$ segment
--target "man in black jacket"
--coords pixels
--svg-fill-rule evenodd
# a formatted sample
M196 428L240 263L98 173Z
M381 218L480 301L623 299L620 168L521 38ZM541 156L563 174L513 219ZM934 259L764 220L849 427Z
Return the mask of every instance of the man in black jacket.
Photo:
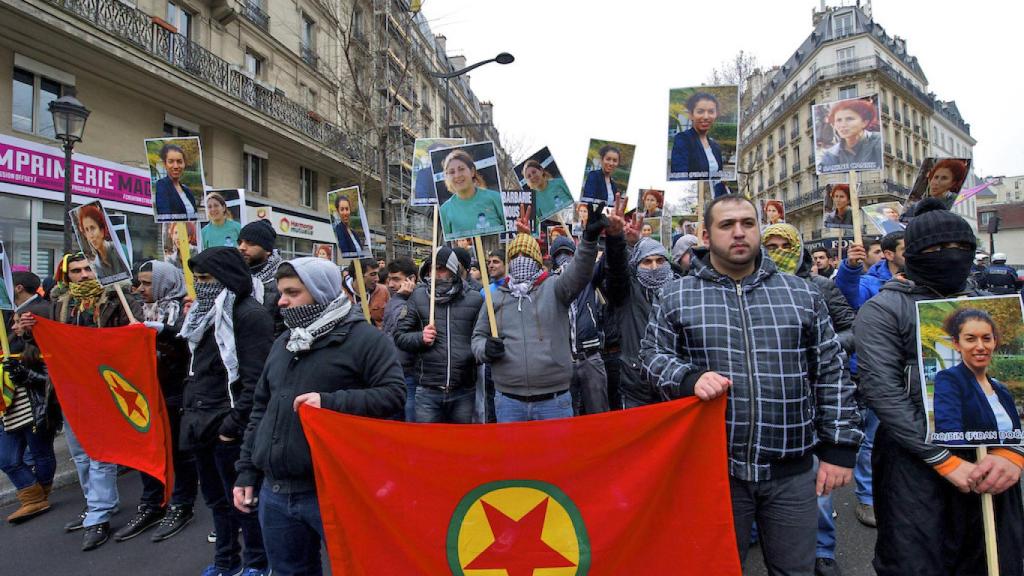
M273 341L273 321L267 310L252 297L254 281L239 251L228 247L215 247L203 251L189 260L196 282L196 298L185 319L180 334L188 343L192 356L191 370L183 394L184 412L181 424L181 448L194 451L204 498L213 515L216 538L215 561L204 574L237 574L242 567L238 534L241 529L245 544L244 566L259 574L268 568L257 516L237 511L231 504L236 475L234 465L239 457L242 438L253 403L253 393Z
M436 277L435 324L429 324L430 290L428 282L422 283L413 293L409 300L406 315L399 320L395 341L399 349L416 355L414 362L414 373L417 383L415 402L415 417L417 422L472 423L475 405L476 381L476 362L471 349L471 339L476 320L484 300L477 289L472 289L462 277L463 267L455 250L442 246L437 253Z
M296 410L302 404L361 416L386 418L400 410L404 400L404 383L396 352L388 337L363 320L362 312L341 292L341 275L335 264L308 256L283 263L277 273L283 316L289 330L275 341L260 379L237 468L238 476L233 493L235 508L251 514L258 498L259 512L274 575L321 575L320 551L324 535L309 448Z
M399 320L405 317L408 312L408 301L417 284L417 271L415 263L409 257L400 257L387 264L387 287L391 295L385 307L382 330L393 339L398 331ZM404 419L408 422L415 422L415 403L416 379L414 373L415 355L399 349L398 355L403 371L406 384L406 400L404 410Z
M238 248L250 270L253 277L257 279L262 288L262 294L256 291L253 295L270 313L274 321L274 337L278 336L285 329L277 303L279 295L277 291L275 276L278 267L282 261L275 249L277 235L271 223L266 220L260 219L243 226L238 235Z

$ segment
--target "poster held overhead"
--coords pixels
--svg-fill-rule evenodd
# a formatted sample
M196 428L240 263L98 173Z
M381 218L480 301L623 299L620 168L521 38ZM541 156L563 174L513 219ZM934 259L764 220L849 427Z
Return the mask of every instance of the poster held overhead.
M203 220L207 221L202 226L202 245L203 249L219 246L237 247L238 236L242 226L246 225L246 214L245 193L244 189L218 189L206 191L203 204L204 209Z
M591 139L588 149L583 188L580 199L580 203L614 205L615 194L621 194L625 199L636 146L607 140Z
M818 175L858 171L879 171L883 169L883 143L877 94L863 97L847 99L813 106L812 111L816 170Z
M186 221L200 219L200 208L198 202L205 188L203 164L200 141L198 137L145 139L146 156L150 174L155 222Z
M436 205L437 199L434 189L435 185L435 172L432 167L430 153L434 150L452 147L465 144L465 138L420 138L415 140L413 155L413 168L411 206L427 206Z
M912 218L917 204L922 199L929 196L939 199L947 209L951 209L954 204L969 173L971 162L970 158L941 158L929 157L924 160L918 173L911 191L908 197L903 215L904 219Z
M573 205L574 199L547 146L533 154L514 168L516 176L524 191L532 191L536 193L534 213L539 221L547 219ZM508 229L514 232L514 227Z
M676 88L669 91L668 159L668 181L702 180L714 182L714 197L726 194L727 190L722 181L736 181L737 175L739 112L739 88L735 85Z
M531 233L536 238L539 234L539 225L540 219L534 216L536 212L536 201L537 193L529 190L503 190L501 193L504 211L506 230L501 236L501 242L509 242L517 233L516 221L524 217L530 223Z
M434 150L430 154L435 177L435 188L441 228L445 241L497 234L505 231L506 227L496 155L493 143L488 141L467 144L450 148Z
M863 214L878 230L883 235L893 232L904 230L905 226L900 220L903 208L900 202L896 201L873 204L862 208Z
M328 192L327 201L331 224L336 236L341 257L348 258L370 257L370 242L365 211L358 186L353 186Z
M89 261L98 281L104 286L128 280L132 277L129 265L120 242L112 232L112 225L99 200L74 208L70 213L73 228L82 251Z
M837 182L825 185L825 195L823 205L823 222L825 228L832 228L853 229L854 224L851 200L850 184L846 182Z
M783 201L774 199L763 200L761 207L761 222L762 226L766 226L785 222L785 206Z
M637 205L642 212L645 218L660 218L663 214L665 202L665 191L653 189L640 189L639 192Z
M313 248L312 255L315 257L327 260L331 262L335 262L334 252L335 252L333 244L325 243L313 243Z

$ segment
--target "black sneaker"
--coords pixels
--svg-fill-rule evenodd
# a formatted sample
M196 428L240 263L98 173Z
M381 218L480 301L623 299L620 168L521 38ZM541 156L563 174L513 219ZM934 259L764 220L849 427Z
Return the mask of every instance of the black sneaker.
M129 520L127 524L117 531L114 535L114 539L119 542L128 540L137 536L158 524L164 516L165 510L162 508L152 506L145 504L140 504L135 515Z
M194 519L193 511L190 506L180 505L172 505L168 509L156 530L150 539L154 542L159 542L170 538L178 533Z
M85 528L85 533L83 538L82 551L89 551L97 548L103 544L109 539L110 533L109 523L103 523L91 526Z
M64 529L66 532L70 532L78 530L83 528L83 524L87 513L87 508L84 508L73 520L69 522L64 525Z

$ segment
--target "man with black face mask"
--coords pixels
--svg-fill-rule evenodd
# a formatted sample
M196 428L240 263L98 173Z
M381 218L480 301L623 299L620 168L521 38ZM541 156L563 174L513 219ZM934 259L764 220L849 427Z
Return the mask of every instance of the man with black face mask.
M860 393L879 420L873 451L874 506L878 532L873 566L880 576L947 573L986 574L985 544L980 501L973 492L994 494L1000 573L1021 576L1024 539L1020 475L1024 460L1024 447L995 448L978 461L973 450L951 450L925 442L927 423L922 399L917 346L916 301L981 294L968 288L968 277L976 249L974 232L963 219L945 209L940 201L928 198L920 203L905 232L905 263L909 282L890 281L861 308L854 326L859 356Z

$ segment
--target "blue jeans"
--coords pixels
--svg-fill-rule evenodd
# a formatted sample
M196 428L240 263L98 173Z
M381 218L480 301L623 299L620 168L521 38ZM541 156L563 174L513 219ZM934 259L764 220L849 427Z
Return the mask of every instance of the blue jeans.
M815 471L811 470L791 476L758 482L749 482L730 477L732 507L738 550L741 562L745 560L749 548L753 521L757 522L763 557L769 574L814 574L814 562L812 536L814 532L815 504Z
M872 481L872 466L871 462L874 439L879 423L877 416L871 409L865 409L863 413L864 417L864 437L858 452L856 465L853 472L856 485L855 494L859 503L873 506Z
M87 510L83 526L88 527L109 522L119 502L117 479L118 468L116 464L98 461L90 458L77 439L69 423L65 420L64 431L66 440L79 477L80 482L87 504Z
M417 382L415 376L406 374L404 378L406 386L405 419L406 422L415 422L415 397L417 386Z
M52 484L56 468L56 461L53 447L54 433L41 428L34 432L30 424L13 431L0 430L0 468L10 479L16 489L21 490L35 484L48 485ZM26 448L31 452L33 464L29 465L25 462Z
M445 423L468 424L473 422L476 389L472 387L455 389L449 392L436 388L418 385L415 396L415 421L423 423Z
M316 491L287 494L274 493L266 480L260 492L258 508L259 520L263 531L267 554L275 575L282 576L302 575L307 576L319 576L323 573L320 552L324 534Z
M573 417L572 399L567 389L552 399L534 402L525 402L508 397L500 392L496 392L495 406L497 421L501 423L508 422L519 422L565 418Z
M817 497L818 517L816 547L816 558L824 558L835 559L836 539L836 529L833 516L833 505L832 494L825 496Z

